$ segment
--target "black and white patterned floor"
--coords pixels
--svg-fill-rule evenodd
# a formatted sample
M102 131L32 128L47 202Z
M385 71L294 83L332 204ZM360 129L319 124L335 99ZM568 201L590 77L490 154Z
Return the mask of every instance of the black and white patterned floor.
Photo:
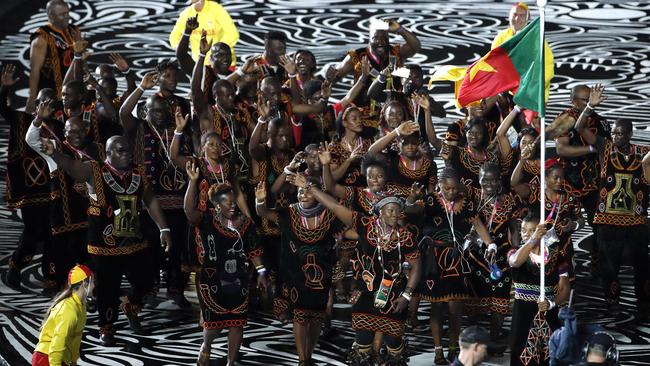
M455 0L445 1L370 1L234 0L222 1L239 27L241 39L236 48L238 58L261 52L263 35L269 28L284 31L289 38L288 51L306 47L314 52L321 67L341 60L347 50L366 45L370 18L395 18L421 38L423 50L409 61L419 63L427 70L442 64L468 65L486 52L492 39L507 23L507 14L512 2ZM610 96L601 109L611 119L626 117L635 121L635 140L649 142L647 128L650 123L650 72L648 28L650 21L650 3L645 1L625 3L616 0L594 1L552 1L548 7L547 36L555 55L556 73L547 114L552 117L567 106L570 86L580 83L604 83ZM160 61L175 56L166 40L178 13L190 1L168 0L70 0L74 24L80 25L90 42L93 53L91 63L108 62L108 54L119 50L141 75ZM142 336L129 334L124 317L118 323L118 345L110 348L99 347L96 319L91 315L82 346L81 365L188 365L194 363L201 341L196 309L188 314L177 311L167 302L154 309L144 310L143 321L150 334ZM23 272L24 289L19 294L0 282L0 355L12 365L27 365L37 339L40 323L49 299L40 295L40 275L36 261ZM605 310L599 285L586 277L584 252L581 248L578 255L579 273L576 308L581 320L604 324L618 339L623 365L650 364L650 324L635 324L632 316L634 309L629 267L623 270L623 314L614 319ZM242 349L242 364L297 365L290 326L284 326L267 316L256 315L249 321ZM0 39L0 60L17 64L24 70L29 65L29 34L45 21L44 0L21 4L17 17L26 19L19 29L13 29ZM351 343L352 334L345 320L345 309L343 305L337 311L336 334L321 341L314 357L319 365L344 365L344 353ZM20 235L21 225L18 216L2 206L0 210L0 271L4 277L9 257ZM428 330L409 336L413 365L431 365L432 344ZM453 90L450 83L438 83L432 91L437 99L445 102L452 119L459 114L453 108ZM7 161L7 126L0 126L0 161ZM213 359L225 356L225 339L219 339L213 349ZM27 77L25 73L19 96L24 97ZM185 81L178 88L186 92L189 86ZM421 313L423 321L428 309L423 307ZM583 230L578 236L583 239L588 233ZM5 166L2 162L0 171L4 176ZM492 364L505 364L498 359ZM341 96L343 88L334 93ZM585 247L580 240L576 246Z

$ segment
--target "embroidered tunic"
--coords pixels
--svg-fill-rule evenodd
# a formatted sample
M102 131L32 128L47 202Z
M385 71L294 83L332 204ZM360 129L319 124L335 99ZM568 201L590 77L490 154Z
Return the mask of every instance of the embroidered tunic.
M50 24L40 27L31 35L30 42L39 37L43 37L47 45L47 50L43 65L40 71L38 90L49 88L53 89L57 94L59 101L62 97L63 79L72 63L74 54L72 47L73 41L71 34L72 31L79 31L79 28L73 25L68 25L67 29L62 31L55 28Z
M296 204L292 204L288 207L277 210L281 235L281 264L280 268L281 296L285 301L285 305L275 303L281 307L275 311L279 314L285 310L284 305L293 310L294 320L301 322L307 322L315 318L322 319L326 306L332 282L332 270L335 260L335 234L342 233L344 226L334 215L330 210L324 209L321 214L308 218L302 216ZM307 228L305 224L317 222L316 228Z
M354 222L353 227L359 236L357 249L352 261L355 274L355 278L363 282L359 299L352 307L352 327L356 330L366 330L374 332L381 332L396 337L402 337L404 330L404 321L406 317L406 311L401 313L394 313L396 301L407 286L407 277L401 266L404 261L418 259L420 254L413 240L412 235L406 228L400 227L395 234L388 239L382 238L376 217L356 212L353 217ZM379 298L384 299L386 304L377 303L377 292L381 292Z
M598 189L600 168L600 163L596 154L589 154L573 158L561 158L564 168L567 191L575 197L579 198L588 194ZM609 125L605 119L594 112L587 118L587 128L600 137L611 140L611 130ZM568 136L570 146L587 146L588 144L573 127L564 136ZM579 117L579 113L571 107L563 112L570 115L577 121Z
M50 223L52 234L55 235L71 231L80 230L85 230L88 226L87 220L88 196L88 191L86 183L78 183L71 176L60 169L58 169L51 173L51 179L50 184L52 201L50 212ZM61 145L61 150L64 155L73 159L83 161L103 161L105 151L103 145L90 142L84 150L83 154L78 153L76 148L72 147L66 140Z
M90 204L88 210L88 254L107 256L128 255L144 250L148 245L147 241L143 239L140 223L140 215L144 210L142 201L144 193L148 185L142 167L134 167L122 177L113 172L107 164L103 162L91 161L93 180L93 190L89 192L90 198Z
M365 187L366 183L364 172L361 171L360 160L350 165L340 181L341 185ZM332 164L340 166L350 157L351 151L345 148L341 142L338 141L333 143L330 149L332 156ZM369 148L372 144L372 140L368 139L358 138L356 144L353 148L359 147L359 154L366 154Z
M594 224L600 224L627 227L625 226L645 225L647 216L648 198L648 186L643 174L643 169L641 163L643 158L650 148L645 146L630 144L630 155L625 155L617 150L610 140L606 140L602 156L600 178L599 202L594 219Z
M423 250L423 272L420 283L419 290L422 299L432 302L444 302L467 299L471 296L467 276L470 272L469 264L467 260L467 253L463 250L464 238L471 230L472 222L478 215L477 208L472 200L461 194L456 199L452 209L439 192L435 192L426 198L425 207L427 228L422 231L430 231L429 235L435 244Z
M474 157L470 152L469 147L462 147L449 145L450 151L449 161L445 161L446 166L455 169L459 176L462 184L480 189L479 176L481 166L487 162L490 162L501 166L501 177L503 182L503 186L508 187L510 179L508 174L512 159L512 152L503 160L495 151L485 150L486 159L480 160Z
M204 329L222 329L230 327L244 327L247 322L250 259L262 255L262 250L258 245L253 222L243 215L239 227L226 228L219 220L215 210L211 208L203 213L201 222L195 230L198 240L198 258L201 266L198 272L198 285L197 290L202 317L202 325Z
M481 191L477 189L470 189L469 196L474 201L481 220L485 225L497 247L497 252L495 256L495 262L503 276L498 279L492 279L490 265L485 259L486 244L479 247L473 245L468 253L472 271L469 277L476 300L472 302L475 311L483 312L487 311L505 314L510 313L510 295L511 279L507 255L512 248L508 240L509 225L512 221L520 218L524 205L520 197L515 192L509 192L497 195L496 202L485 200L481 195Z
M419 167L415 168L404 160L402 156L392 151L388 153L389 159L389 171L391 172L390 179L387 185L388 190L400 196L405 197L409 196L412 184L416 182L422 185L426 188L437 183L437 164L424 154L421 154L418 159Z

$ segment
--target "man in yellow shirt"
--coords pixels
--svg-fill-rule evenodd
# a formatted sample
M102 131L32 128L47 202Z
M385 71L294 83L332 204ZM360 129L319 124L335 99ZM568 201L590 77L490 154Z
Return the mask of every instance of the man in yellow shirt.
M508 40L525 27L530 19L530 11L528 5L524 2L518 2L511 7L509 15L509 22L510 26L506 29L500 31L492 42L491 49L495 49ZM545 42L545 68L546 90L546 97L548 100L548 94L550 82L554 75L554 56L547 42Z
M86 300L93 290L94 284L92 273L89 268L83 265L77 265L70 270L68 277L68 287L54 300L53 304L49 310L39 336L39 340L32 358L32 366L48 366L75 365L80 356L80 346L86 321Z
M222 42L230 46L232 53L232 65L234 66L236 62L234 47L239 39L239 33L235 25L227 11L218 3L206 0L192 0L192 5L188 7L181 12L169 37L170 44L172 48L176 49L186 28L186 22L188 18L198 16L200 28L193 30L190 36L190 45L193 59L197 61L199 53L199 46L202 30L207 31L207 39L211 40L213 44L218 42ZM210 58L210 53L209 51L205 59L205 64L209 66Z

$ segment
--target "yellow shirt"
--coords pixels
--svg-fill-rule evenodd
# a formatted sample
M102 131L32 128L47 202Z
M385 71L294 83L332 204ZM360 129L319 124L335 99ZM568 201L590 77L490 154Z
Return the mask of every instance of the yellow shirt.
M190 34L190 46L192 54L192 58L196 61L199 55L201 34L202 30L207 31L207 40L212 40L212 44L219 42L227 43L230 47L232 52L232 65L236 64L234 48L239 38L239 33L235 25L227 11L220 4L209 1L205 1L203 9L198 13L192 4L181 12L169 37L170 44L172 48L176 49L182 37L187 19L198 15L198 19L199 27ZM210 52L207 52L205 60L206 65L210 65Z
M41 331L35 351L48 355L50 365L59 366L62 362L68 364L75 364L80 356L80 346L84 329L86 322L86 311L85 306L75 294L71 296L59 302L52 310Z
M546 99L548 99L549 92L550 86L550 82L554 75L554 56L547 42L545 40L545 68L546 92ZM491 49L495 49L508 40L513 37L513 32L511 26L506 29L500 31L492 42Z

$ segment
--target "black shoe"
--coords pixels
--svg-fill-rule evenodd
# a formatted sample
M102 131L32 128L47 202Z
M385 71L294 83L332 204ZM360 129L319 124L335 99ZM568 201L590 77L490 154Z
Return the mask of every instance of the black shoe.
M136 334L142 334L143 331L139 317L136 313L131 315L127 315L129 326L132 332Z
M16 267L12 265L10 265L8 271L6 275L6 282L8 286L14 289L19 290L21 289L21 271Z
M188 301L183 292L179 292L171 295L170 298L177 305L181 308L183 309L187 309L192 307L192 304Z
M113 334L111 333L101 333L99 339L102 346L107 347L114 346L115 344L115 339Z

